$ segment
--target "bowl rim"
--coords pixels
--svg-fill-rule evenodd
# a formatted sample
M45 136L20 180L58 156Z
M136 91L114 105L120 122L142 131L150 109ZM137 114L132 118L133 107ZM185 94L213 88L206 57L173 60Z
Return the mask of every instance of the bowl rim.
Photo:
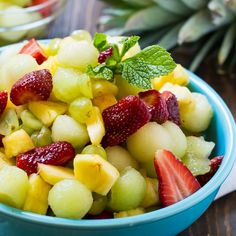
M130 217L115 219L84 220L60 218L50 216L46 216L28 212L21 210L2 204L0 204L0 213L13 218L32 223L50 226L56 226L60 228L90 229L88 230L107 228L117 228L143 224L148 223L168 217L179 213L193 206L209 196L211 194L219 188L229 174L233 166L236 155L236 127L234 119L229 109L223 100L214 89L199 77L187 69L190 76L190 85L192 84L200 90L203 90L205 94L213 100L216 106L220 111L224 121L224 125L226 129L224 132L227 133L227 139L228 141L226 150L223 161L219 169L209 182L196 192L190 196L183 200L168 207L163 208L147 213L140 215ZM18 44L13 44L11 45L0 48L0 52L9 47ZM50 40L39 40L40 43L47 44Z

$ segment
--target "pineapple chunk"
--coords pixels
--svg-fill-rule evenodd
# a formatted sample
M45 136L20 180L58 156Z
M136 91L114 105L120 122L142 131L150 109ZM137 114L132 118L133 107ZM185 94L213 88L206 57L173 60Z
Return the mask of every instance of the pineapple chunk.
M3 154L5 153L0 152L0 170L4 168L3 167L7 166L11 166L15 165L14 160L15 159L11 159L5 158L7 157Z
M90 139L91 143L94 145L98 145L101 143L102 139L105 134L105 129L102 117L98 107L93 107L91 111L89 112L87 122L86 120L87 129Z
M58 64L57 60L55 56L51 56L39 66L39 69L48 69L52 75L54 75L57 68L58 68Z
M5 136L2 140L5 150L5 154L7 158L10 158L18 155L18 154L26 152L34 148L34 146L33 142L28 134L22 129L21 129L14 132L9 135Z
M23 208L23 210L32 212L45 215L47 211L48 205L48 196L51 186L47 183L37 174L31 174L29 178L29 189L26 198Z
M117 213L115 211L114 216L114 218L122 218L131 216L135 216L140 214L144 214L145 213L145 209L140 207L137 208L125 211L121 211Z
M156 90L160 90L160 89L165 83L169 82L175 84L181 85L184 86L188 84L189 80L189 76L186 70L179 64L178 64L174 70L170 73L168 75L164 76L157 77L152 80L152 85Z
M110 94L106 94L98 97L95 97L93 100L93 104L99 108L102 114L103 110L104 110L109 107L117 103L117 101L114 95Z
M7 107L5 108L13 108L14 109L16 113L18 118L20 118L20 116L21 112L22 112L27 109L27 106L26 105L22 105L18 106L14 105L8 98Z
M65 179L74 179L74 174L72 169L64 167L58 166L48 165L42 164L38 164L38 168L39 174L43 179L43 180L52 185L55 185L56 183Z
M29 110L46 126L48 127L51 125L58 115L60 115L64 114L67 110L67 105L62 103L58 103L47 101L39 101L37 102L30 102L28 105Z
M74 160L74 168L75 178L85 185L92 191L105 196L110 190L118 178L119 177L119 173L117 169L98 155L94 154L77 154Z

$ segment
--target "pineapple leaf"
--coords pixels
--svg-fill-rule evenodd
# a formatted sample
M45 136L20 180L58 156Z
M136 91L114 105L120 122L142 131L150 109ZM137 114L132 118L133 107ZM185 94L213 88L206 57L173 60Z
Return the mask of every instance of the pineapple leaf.
M191 8L187 7L182 1L178 0L179 1L173 0L154 0L158 5L164 9L169 11L175 14L183 16L189 15L193 12Z
M134 56L120 63L120 71L122 71L122 78L126 80L131 84L140 88L149 89L151 88L151 81L154 77L159 76L165 75L173 71L176 65L169 53L163 48L157 45L153 45L146 48Z
M230 51L233 47L235 42L236 32L236 25L234 22L227 31L225 35L224 39L221 45L218 56L218 60L220 65L222 65L225 61L227 58L230 52Z
M148 30L165 26L180 19L181 17L163 9L158 6L152 6L138 11L129 18L125 25L125 32L127 32L137 30Z
M194 10L198 10L206 6L209 0L181 0L186 6Z
M224 31L221 30L213 34L207 42L201 49L197 54L193 60L190 66L190 70L195 71L209 51L214 45L217 41L222 35Z
M183 24L183 22L180 23L175 26L166 34L159 40L158 44L163 47L167 49L168 50L176 46L177 44L178 39L178 35L179 31Z
M178 38L178 43L181 44L185 42L192 42L197 40L208 33L216 29L217 27L216 25L212 23L210 14L208 10L207 9L203 9L192 16L188 19L182 27L179 33Z

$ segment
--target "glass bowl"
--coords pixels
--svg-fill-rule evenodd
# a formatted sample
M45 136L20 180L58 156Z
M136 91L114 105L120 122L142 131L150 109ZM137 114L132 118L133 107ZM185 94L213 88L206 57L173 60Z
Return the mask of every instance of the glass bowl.
M2 3L2 5L7 5L7 6L4 10L0 10L0 45L4 45L14 43L20 41L24 39L36 37L36 38L40 38L46 35L49 24L57 18L64 9L66 4L67 0L45 0L40 4L24 8L16 6L12 6L7 3Z

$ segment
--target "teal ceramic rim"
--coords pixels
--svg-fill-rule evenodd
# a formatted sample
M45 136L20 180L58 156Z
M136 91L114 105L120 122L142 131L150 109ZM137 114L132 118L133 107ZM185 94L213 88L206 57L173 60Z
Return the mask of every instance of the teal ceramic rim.
M105 228L114 228L129 227L142 224L149 223L169 217L179 213L197 204L207 197L219 188L229 174L233 166L236 156L236 128L234 118L226 105L220 96L205 82L193 73L189 71L190 79L190 84L195 86L213 100L220 113L220 115L224 121L222 125L225 130L224 131L227 135L226 153L224 155L224 159L218 171L208 183L198 191L187 198L171 206L140 215L136 216L118 219L92 220L78 220L58 218L31 213L20 210L1 204L0 205L0 212L9 217L32 223L40 224L62 228L84 229L95 230ZM41 43L47 43L49 40L41 40ZM1 51L8 47L3 47L0 51Z

